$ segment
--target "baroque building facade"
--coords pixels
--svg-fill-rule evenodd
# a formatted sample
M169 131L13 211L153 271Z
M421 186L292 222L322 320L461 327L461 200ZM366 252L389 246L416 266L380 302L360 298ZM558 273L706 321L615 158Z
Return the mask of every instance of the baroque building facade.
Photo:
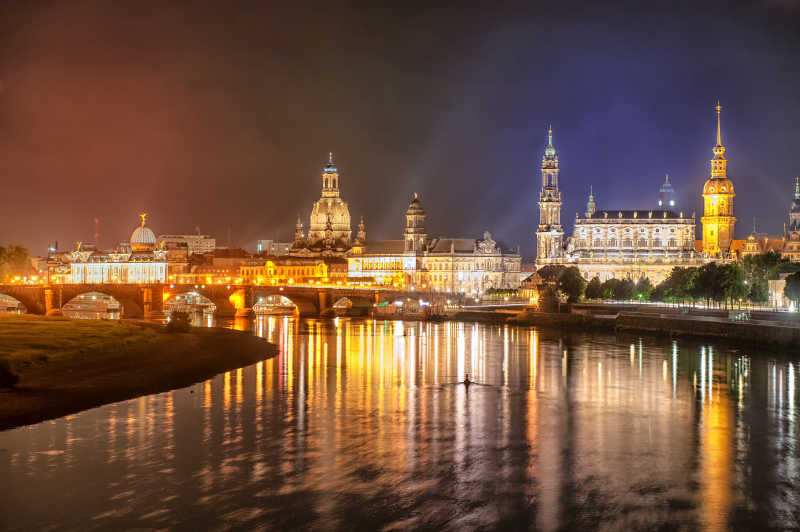
M645 277L655 284L663 281L674 267L700 266L703 262L702 257L694 251L696 218L669 210L596 210L592 212L587 207L587 216L581 217L576 214L574 231L567 246L567 264L577 266L586 280L596 277L603 281L613 278L637 280Z
M542 183L539 198L539 224L537 234L537 268L552 264L576 266L586 280L596 277L603 281L613 278L637 280L647 277L654 285L664 280L674 267L690 267L703 265L708 259L697 250L695 215L687 216L678 210L675 192L668 174L660 187L657 200L658 208L607 210L598 210L596 198L591 187L584 215L576 213L573 234L564 243L560 214L562 199L558 184L559 162L552 140L552 128L548 128L548 140L542 164ZM718 140L712 165L713 194L731 194L722 201L709 202L713 207L706 211L709 228L713 225L715 238L720 234L716 228L723 227L723 237L733 236L732 199L732 183L723 183L722 179L727 179L718 108L717 112ZM722 247L731 245L723 240Z
M330 153L328 161L321 174L322 186L320 199L313 204L309 220L308 234L304 236L302 223L299 215L297 221L294 240L289 255L302 257L325 256L338 256L343 257L352 246L351 216L347 203L341 198L340 189L340 176L332 153Z
M518 289L521 278L521 258L518 252L505 249L493 239L489 232L485 232L482 239L460 238L429 238L426 225L426 214L419 197L415 194L405 214L405 226L402 240L368 240L362 223L356 243L348 255L348 278L352 281L360 281L404 288L417 291L469 295L479 295L491 289Z
M129 242L112 251L103 251L95 249L85 249L79 241L75 250L55 255L49 260L50 280L57 283L94 284L113 283L131 284L166 283L168 272L168 252L163 245L157 245L155 234L146 225L146 214L141 214L141 224L134 229Z

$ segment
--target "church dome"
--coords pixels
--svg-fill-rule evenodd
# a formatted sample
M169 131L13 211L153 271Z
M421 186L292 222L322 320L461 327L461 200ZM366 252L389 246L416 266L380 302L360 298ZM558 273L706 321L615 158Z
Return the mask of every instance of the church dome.
M408 209L406 213L408 215L424 215L425 213L421 203L418 198L417 194L415 192L414 198L409 205Z
M703 189L703 194L726 194L735 195L734 186L731 180L727 178L709 178L706 182Z
M146 215L140 215L142 219L141 225L134 230L131 236L130 241L131 247L134 252L141 252L152 251L156 245L156 237L152 230L145 226Z
M349 230L351 219L347 203L338 198L323 198L313 204L311 216L311 226L322 226L323 231L329 217L335 231L337 225L346 225Z

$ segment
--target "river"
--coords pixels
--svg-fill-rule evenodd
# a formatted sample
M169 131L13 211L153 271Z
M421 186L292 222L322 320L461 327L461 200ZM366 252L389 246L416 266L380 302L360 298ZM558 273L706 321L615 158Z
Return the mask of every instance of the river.
M797 389L798 359L781 354L692 341L576 332L564 333L486 324L393 322L343 319L323 321L265 317L222 324L251 330L280 345L277 357L182 389L113 404L31 426L0 432L0 529L106 530L117 529L417 529L654 530L797 529L800 525L800 461ZM467 388L459 383L467 373L477 383Z

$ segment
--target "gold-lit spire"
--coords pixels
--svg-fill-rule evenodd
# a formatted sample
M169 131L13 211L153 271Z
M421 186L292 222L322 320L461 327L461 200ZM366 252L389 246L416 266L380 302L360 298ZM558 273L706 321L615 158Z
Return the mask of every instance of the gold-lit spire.
M141 219L141 227L145 227L147 213L141 213L139 215Z
M548 126L548 146L551 147L553 146L552 139L552 126L550 123Z
M712 160L712 178L727 178L726 162L724 154L726 150L721 141L721 113L722 107L718 101L715 107L717 115L717 139L716 144L713 149L714 156Z

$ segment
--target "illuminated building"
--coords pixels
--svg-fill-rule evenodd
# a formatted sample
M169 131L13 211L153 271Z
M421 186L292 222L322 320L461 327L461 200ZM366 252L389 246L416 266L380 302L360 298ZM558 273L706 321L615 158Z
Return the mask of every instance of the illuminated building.
M562 263L564 259L563 239L564 233L560 218L561 210L561 194L558 187L559 163L557 154L553 145L552 132L552 127L548 127L548 141L542 161L542 184L539 201L539 223L537 233L537 266L539 267L549 264Z
M348 205L340 198L340 177L331 152L327 165L323 169L321 198L314 203L311 211L308 236L304 238L302 232L302 225L298 217L297 230L290 254L296 256L342 256L351 248L351 219Z
M665 174L665 182L660 186L657 204L659 208L674 209L677 205L675 192L669 179L669 174Z
M669 210L616 211L610 210L595 210L587 208L587 216L581 218L576 214L574 233L567 244L567 264L577 266L586 280L597 277L602 281L612 278L637 280L645 277L655 284L665 279L674 267L700 266L704 262L694 248L696 218Z
M721 141L721 107L718 102L716 107L717 117L717 142L713 150L714 156L711 162L711 177L707 180L703 189L704 207L704 214L701 220L703 229L703 253L709 257L724 257L729 253L734 236L734 227L736 219L733 215L733 203L735 195L733 183L727 176L727 162L724 155L726 150Z
M256 246L256 253L261 254L275 256L284 256L289 255L292 247L292 242L279 242L269 239L264 239L262 240L258 240Z
M671 209L611 210L598 210L596 200L591 188L583 218L576 212L573 234L564 245L560 213L562 198L558 187L559 163L552 139L552 128L548 128L548 139L542 163L542 187L540 193L536 264L538 268L551 264L577 266L586 279L597 277L602 281L612 278L637 280L646 276L655 284L666 278L675 266L686 267L703 265L704 260L695 250L695 218ZM671 207L675 205L674 190L668 176L659 191L659 202Z
M204 264L195 266L191 270L191 272L176 275L178 284L212 285L210 284L239 284L243 281L239 278L240 266Z
M157 238L159 243L163 242L168 247L172 244L185 244L188 250L188 255L213 252L216 247L216 239L209 235L193 234L187 234L185 235L161 235Z
M239 274L245 284L285 284L289 282L300 283L322 282L328 279L328 267L325 261L319 258L299 258L276 257L269 259L253 258L239 268Z
M422 291L477 295L493 288L519 288L521 276L521 259L518 253L503 250L487 231L482 239L456 238L429 238L426 226L426 214L416 193L405 214L405 228L402 240L367 240L363 222L359 225L358 245L354 245L347 258L349 279Z
M141 214L141 224L133 232L130 239L130 249L121 248L110 252L82 249L82 244L78 243L76 250L62 254L59 258L61 265L69 267L69 275L59 277L58 272L50 279L60 279L61 282L86 284L113 283L164 283L167 278L167 251L157 247L154 233L145 225L146 215Z
M755 223L753 231L741 245L741 257L772 252L777 253L793 262L800 262L800 178L796 178L794 186L794 197L790 208L788 226L784 224L783 236L770 235L756 232ZM740 241L735 240L733 244L734 248Z
M789 219L789 233L784 235L785 244L782 252L782 256L794 262L800 262L800 178L795 178L794 197L790 210Z

